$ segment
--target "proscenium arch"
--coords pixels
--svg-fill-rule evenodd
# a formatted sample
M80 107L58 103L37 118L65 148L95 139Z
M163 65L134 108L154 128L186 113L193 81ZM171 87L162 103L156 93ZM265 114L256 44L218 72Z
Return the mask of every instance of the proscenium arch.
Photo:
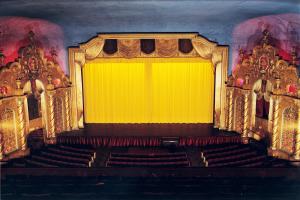
M226 91L226 87L225 83L227 79L228 61L228 46L222 46L210 41L196 33L145 33L140 34L100 34L96 37L83 44L78 47L73 47L69 48L69 57L70 77L72 84L72 110L73 114L72 125L73 129L84 128L84 115L82 83L82 68L85 64L87 60L91 60L96 59L103 49L105 39L124 39L128 40L147 39L191 39L194 49L200 57L211 60L214 67L215 84L214 89L214 128L224 129L226 128L225 121Z

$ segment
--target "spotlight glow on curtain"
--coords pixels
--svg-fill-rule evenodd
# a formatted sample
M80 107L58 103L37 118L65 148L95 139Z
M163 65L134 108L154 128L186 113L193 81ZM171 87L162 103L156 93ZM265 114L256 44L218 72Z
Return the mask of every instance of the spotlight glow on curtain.
M86 64L83 69L84 112L86 123L213 123L213 103L214 79L213 68L211 62L200 58L146 58L124 59L98 59Z

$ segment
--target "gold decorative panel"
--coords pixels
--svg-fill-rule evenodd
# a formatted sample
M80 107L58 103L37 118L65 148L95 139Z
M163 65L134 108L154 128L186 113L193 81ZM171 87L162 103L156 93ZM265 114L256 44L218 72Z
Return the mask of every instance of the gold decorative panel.
M6 108L2 114L1 112L0 121L0 129L3 134L3 138L4 154L8 154L18 149L18 139L16 131L16 120L14 111L12 109Z
M243 121L244 113L244 98L241 96L240 96L235 99L234 111L235 109L234 118L234 123L235 131L239 133L242 133L243 131L243 125L244 119Z
M62 98L58 97L55 97L54 100L54 114L55 128L55 132L58 133L63 132L65 130L64 112L64 107L63 103Z
M283 118L281 136L281 143L280 148L290 154L293 154L295 150L295 146L297 130L297 125L298 115L299 115L297 107L287 107L283 112Z
M18 50L18 56L13 63L9 63L0 69L0 128L1 136L0 145L4 154L4 158L13 152L14 155L19 155L19 150L26 152L26 138L29 132L36 129L43 128L47 134L44 138L47 143L49 137L51 142L55 142L56 133L71 129L71 121L70 117L71 113L70 105L71 99L71 83L58 64L55 57L46 57L43 50L36 44L40 43L35 39L33 31L28 34L28 43ZM37 118L33 120L29 120L29 108L37 109L39 116L35 115ZM38 99L38 103L33 104L27 99L27 95L32 95ZM85 51L90 55L94 55L94 48ZM1 155L0 159L4 159ZM97 45L100 42L96 41Z

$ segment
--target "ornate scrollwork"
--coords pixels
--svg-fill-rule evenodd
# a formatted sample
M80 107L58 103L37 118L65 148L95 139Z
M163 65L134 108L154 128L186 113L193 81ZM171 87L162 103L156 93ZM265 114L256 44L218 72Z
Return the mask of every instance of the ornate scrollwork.
M296 57L294 55L294 61L290 64L286 61L280 58L275 47L271 46L268 41L270 36L269 32L266 29L264 32L264 37L260 43L253 48L252 53L248 54L244 51L240 49L239 61L233 73L235 80L239 78L244 80L247 74L249 77L249 84L251 85L259 79L259 75L262 70L266 72L266 78L270 81L275 85L276 79L281 78L280 84L282 88L286 95L295 96L296 94L289 93L289 92L284 90L291 85L297 85L298 73L296 66L296 60L295 62ZM293 50L290 54L293 55Z
M18 53L19 55L19 59L18 59L21 66L21 69L17 76L18 76L17 79L22 80L20 79L34 80L38 78L42 73L47 72L47 69L43 60L43 52L38 49L37 46L36 41L34 37L34 34L31 30L29 33L29 41L30 41L29 45L24 47L20 48Z
M217 45L216 43L208 42L204 40L201 38L195 38L192 40L193 46L196 50L198 54L202 57L206 59L210 59L212 56L214 50Z
M85 51L85 58L89 60L96 58L99 55L103 48L104 44L104 40L102 38L96 37L97 38L93 38L88 44L79 45L81 46L79 47Z
M45 86L47 83L47 76L50 75L52 76L53 83L57 83L55 87L67 87L71 84L69 80L60 67L56 59L57 55L56 51L53 48L50 52L50 56L46 57L44 51L39 47L39 43L35 38L34 32L30 31L28 35L28 39L29 43L18 50L18 58L12 63L8 63L7 66L0 68L0 82L1 94L2 89L6 94L5 93L4 97L18 95L22 95L20 92L26 82L31 81L32 83L36 80L40 80ZM4 95L0 94L0 98ZM19 85L16 84L19 80ZM1 88L5 88L5 92L3 89Z

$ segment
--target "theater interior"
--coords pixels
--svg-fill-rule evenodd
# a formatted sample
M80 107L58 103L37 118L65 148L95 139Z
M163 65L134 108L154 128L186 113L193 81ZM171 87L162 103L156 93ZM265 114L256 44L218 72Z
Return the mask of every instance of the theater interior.
M135 0L115 1L99 1L53 0L29 1L12 0L0 2L0 137L1 199L14 200L111 199L296 199L300 197L300 4L297 0L279 1L273 0L253 1L231 0L227 1L165 0L141 1Z

